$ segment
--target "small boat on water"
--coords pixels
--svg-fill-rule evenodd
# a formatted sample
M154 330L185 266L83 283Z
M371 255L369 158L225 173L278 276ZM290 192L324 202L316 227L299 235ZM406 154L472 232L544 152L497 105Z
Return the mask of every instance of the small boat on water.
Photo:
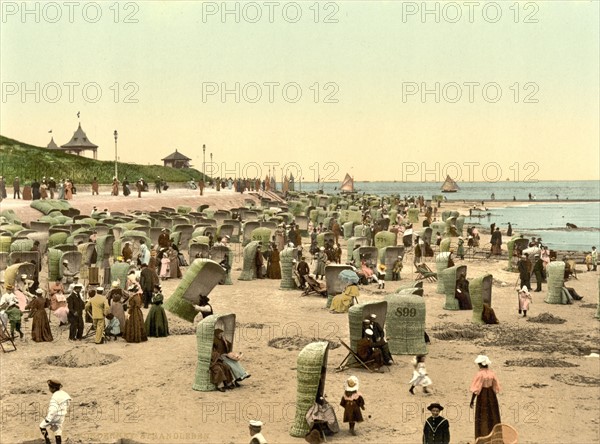
M352 177L347 173L344 179L340 188L340 192L343 193L353 193L355 192L354 185L354 181Z
M456 182L448 175L441 189L442 192L445 193L458 192L459 188Z

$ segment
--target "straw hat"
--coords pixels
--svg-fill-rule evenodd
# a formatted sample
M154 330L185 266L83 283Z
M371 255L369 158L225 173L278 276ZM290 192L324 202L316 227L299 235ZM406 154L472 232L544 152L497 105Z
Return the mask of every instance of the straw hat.
M10 284L7 284L6 286L6 290L9 291L14 290L14 285Z
M117 281L112 281L111 286L112 288L116 288L119 287L119 282Z
M477 364L480 364L485 366L489 366L491 363L491 362L487 356L483 355L478 355L476 359L473 361Z
M36 289L35 293L40 295L43 294L43 290L41 288L37 288L39 289Z
M350 376L345 383L344 386L345 391L350 392L355 392L359 390L359 381L357 377L355 376Z

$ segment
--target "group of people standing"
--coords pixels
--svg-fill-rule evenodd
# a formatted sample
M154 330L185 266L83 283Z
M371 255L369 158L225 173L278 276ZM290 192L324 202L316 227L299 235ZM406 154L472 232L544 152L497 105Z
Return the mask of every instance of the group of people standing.
M37 178L33 179L30 185L26 185L22 188L20 179L17 175L13 181L13 199L39 200L54 199L67 200L71 200L77 191L72 180L68 178L57 181L52 177L47 178L45 175L39 182ZM7 199L6 181L4 177L0 175L0 199Z

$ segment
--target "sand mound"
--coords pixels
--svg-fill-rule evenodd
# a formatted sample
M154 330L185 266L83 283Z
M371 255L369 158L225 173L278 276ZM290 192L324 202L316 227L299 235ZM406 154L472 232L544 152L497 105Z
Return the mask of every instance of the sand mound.
M556 317L549 313L542 313L537 316L528 318L527 321L530 322L550 324L562 324L566 322L566 320L558 317Z
M447 341L454 340L470 340L484 337L484 332L479 329L475 326L468 325L462 326L450 324L446 327L437 327L433 330L441 330L431 334L436 339Z
M582 308L592 309L596 309L598 304L593 303L590 303L586 304L580 304L579 307Z
M318 342L320 341L329 342L329 349L335 349L341 346L339 343L328 341L326 339L316 338L312 338L301 336L295 336L291 337L283 337L275 338L269 341L268 344L271 347L279 349L286 349L290 351L303 349L307 345L313 342Z
M525 359L509 360L505 361L505 365L509 366L524 367L560 367L564 368L571 367L578 367L579 365L555 359L535 358L528 358L530 359Z
M100 353L94 346L82 346L80 347L76 347L59 356L51 356L46 359L46 362L51 365L62 367L81 368L107 365L120 359L120 357L113 355Z
M553 379L564 383L568 385L579 386L600 386L600 379L598 378L591 377L580 375L555 374L554 374L550 377Z

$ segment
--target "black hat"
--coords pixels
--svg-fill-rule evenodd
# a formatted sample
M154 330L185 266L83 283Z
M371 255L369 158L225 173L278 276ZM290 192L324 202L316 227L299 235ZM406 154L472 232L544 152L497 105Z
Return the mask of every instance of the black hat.
M430 411L434 408L436 408L440 410L441 411L445 408L438 403L432 403L426 408Z

